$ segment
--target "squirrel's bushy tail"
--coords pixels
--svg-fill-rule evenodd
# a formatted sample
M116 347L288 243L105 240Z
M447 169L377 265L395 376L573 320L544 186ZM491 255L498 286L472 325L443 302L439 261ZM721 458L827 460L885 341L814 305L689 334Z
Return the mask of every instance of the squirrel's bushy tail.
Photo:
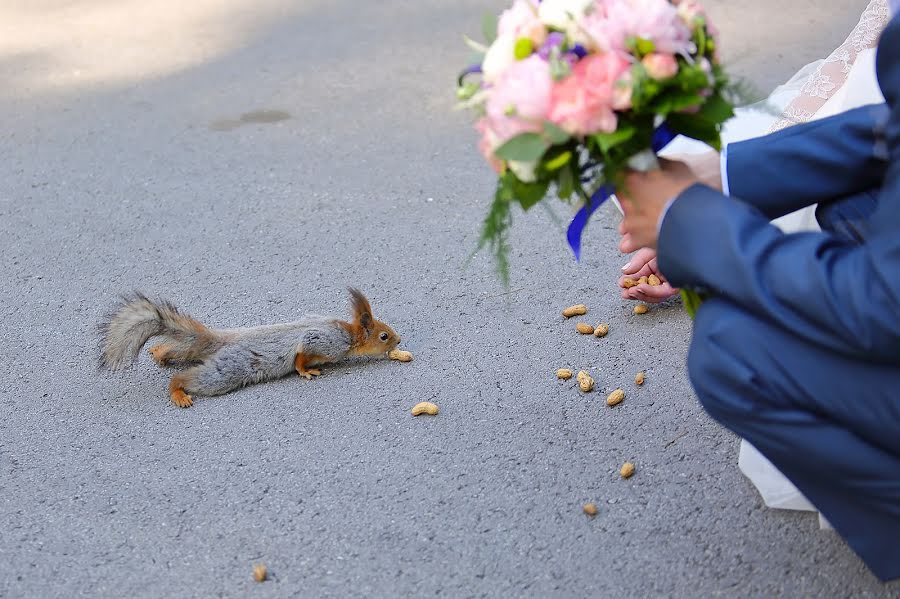
M151 300L138 292L123 298L122 302L100 326L102 337L100 367L116 370L134 362L144 344L153 336L163 336L177 353L198 360L203 359L221 346L219 335L196 320L182 313L169 302Z

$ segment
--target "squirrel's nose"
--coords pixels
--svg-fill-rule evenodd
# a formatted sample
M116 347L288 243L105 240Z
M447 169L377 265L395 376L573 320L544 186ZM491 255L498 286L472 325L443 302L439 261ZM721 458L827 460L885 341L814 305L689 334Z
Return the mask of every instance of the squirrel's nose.
M396 338L397 343L399 344L401 341L401 339L399 335Z

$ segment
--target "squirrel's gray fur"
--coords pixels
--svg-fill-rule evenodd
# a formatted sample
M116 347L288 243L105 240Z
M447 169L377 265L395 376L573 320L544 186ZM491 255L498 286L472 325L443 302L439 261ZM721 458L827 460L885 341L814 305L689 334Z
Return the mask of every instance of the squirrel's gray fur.
M176 377L185 392L203 395L219 395L249 384L280 378L295 371L295 355L299 353L317 357L314 363L334 362L346 357L353 347L355 341L345 323L335 319L318 316L309 316L291 323L245 328L217 330L210 329L180 311L169 302L151 300L140 293L123 298L122 302L102 325L101 367L116 370L134 362L143 346L151 337L160 336L165 350L165 359L156 359L162 366L174 363L194 365ZM368 303L359 291L351 290L355 301L361 298L368 310ZM393 330L392 335L390 343L395 346ZM393 348L386 345L385 352Z

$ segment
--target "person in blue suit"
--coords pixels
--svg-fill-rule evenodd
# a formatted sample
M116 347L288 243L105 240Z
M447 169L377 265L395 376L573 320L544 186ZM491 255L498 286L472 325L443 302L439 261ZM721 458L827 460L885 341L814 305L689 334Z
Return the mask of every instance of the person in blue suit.
M730 197L702 181L710 181L682 162L664 162L660 170L629 174L618 194L624 209L621 249L656 248L659 268L674 287L700 288L712 293L696 314L687 370L699 399L711 416L750 442L799 488L881 580L900 579L900 18L895 15L880 38L876 72L885 101L728 147L726 166ZM784 234L768 221L817 202L822 232Z

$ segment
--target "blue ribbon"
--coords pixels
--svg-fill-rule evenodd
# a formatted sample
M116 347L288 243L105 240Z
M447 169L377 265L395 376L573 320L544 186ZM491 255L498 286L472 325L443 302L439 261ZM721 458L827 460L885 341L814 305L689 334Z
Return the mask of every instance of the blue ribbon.
M592 214L615 193L615 188L608 184L600 187L591 197L588 201L576 214L569 226L567 232L567 240L575 256L576 261L580 261L581 249L581 236ZM663 124L654 131L651 144L653 152L658 153L677 136L664 124Z

